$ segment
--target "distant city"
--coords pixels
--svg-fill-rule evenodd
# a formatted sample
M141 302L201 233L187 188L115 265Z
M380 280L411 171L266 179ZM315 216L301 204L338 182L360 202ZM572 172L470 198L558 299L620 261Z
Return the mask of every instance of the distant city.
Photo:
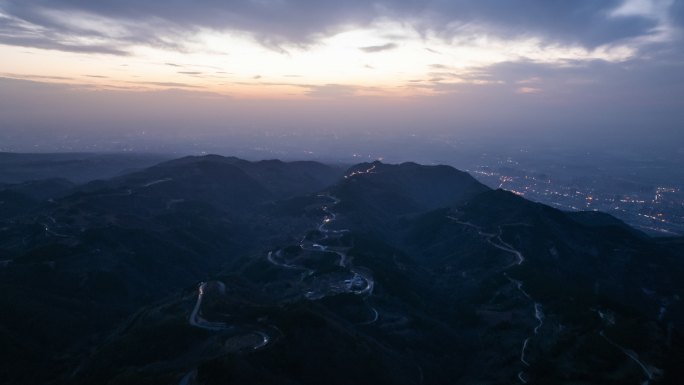
M652 236L671 236L684 234L684 187L681 183L655 184L643 180L643 176L637 174L628 179L623 177L603 175L599 173L586 172L582 177L578 177L564 167L551 172L543 167L534 168L528 165L522 165L512 158L508 158L473 167L467 170L480 181L493 188L499 188L507 190L531 200L539 202L567 211L591 210L609 213L636 228Z

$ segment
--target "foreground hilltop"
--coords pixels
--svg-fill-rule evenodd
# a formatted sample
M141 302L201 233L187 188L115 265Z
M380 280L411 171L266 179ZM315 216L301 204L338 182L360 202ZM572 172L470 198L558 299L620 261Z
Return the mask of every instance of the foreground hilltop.
M501 190L490 190L466 173L444 165L362 163L346 170L313 162L248 161L212 155L177 159L108 179L75 185L60 180L0 186L0 196L18 203L0 211L0 342L4 347L0 357L0 372L9 384L40 383L320 384L375 383L400 384L511 383L675 383L681 377L683 314L681 305L684 243L682 238L651 239L607 214L566 213Z

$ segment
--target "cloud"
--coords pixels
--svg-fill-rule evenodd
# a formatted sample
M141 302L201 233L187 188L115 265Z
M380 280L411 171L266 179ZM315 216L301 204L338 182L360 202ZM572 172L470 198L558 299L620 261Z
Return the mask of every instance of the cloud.
M130 81L127 83L142 85L148 85L164 87L179 88L200 88L197 86L193 85L184 83L176 82L166 82L146 81Z
M674 1L671 11L672 19L680 26L684 25L684 2L680 1Z
M532 94L541 93L543 89L531 87L518 87L515 92L519 94Z
M416 0L333 0L329 1L307 0L273 1L238 0L219 2L214 0L178 1L147 0L90 1L82 0L0 0L0 43L75 51L125 54L129 45L142 44L184 49L176 37L207 29L222 31L246 31L266 44L307 44L320 37L351 26L362 27L382 18L415 23L420 30L437 32L448 39L464 27L479 27L486 33L510 37L533 36L566 44L579 44L590 48L653 33L659 22L652 15L635 12L616 17L612 14L624 4L625 0L519 0L514 2L495 0L437 0L428 2ZM672 19L681 25L684 20L684 6L676 0L671 7ZM101 40L101 44L80 46L66 43L68 39L75 36ZM667 5L671 0L644 0Z
M29 23L15 17L3 16L2 11L2 2L0 2L0 44L19 46L79 53L88 53L118 55L127 55L126 51L117 47L96 42L92 43L80 43L69 39L65 39L59 32L36 24Z
M141 45L160 47L178 51L182 49L180 35L185 34L165 20L150 20L141 24L135 20L113 18L108 15L102 15L85 12L75 8L69 11L59 8L63 3L58 1L53 4L17 4L17 2L0 0L0 44L19 46L79 53L89 53L128 56L132 46Z
M171 54L150 59L161 68L160 73L175 73L176 77L154 79L177 81L145 84L158 87L200 88L205 85L192 85L195 78L176 75L212 75L214 69L224 68L236 74L235 78L265 87L264 81L287 81L281 73L294 74L301 70L302 81L316 85L288 85L301 88L310 96L327 97L368 95L380 92L359 87L377 84L374 80L404 69L396 64L415 61L420 70L392 79L418 79L414 82L397 80L394 90L414 88L419 95L462 93L470 86L493 86L510 95L529 89L542 89L545 96L565 97L568 88L588 88L587 84L614 82L628 84L625 79L614 76L597 77L590 72L611 75L627 69L647 79L653 78L653 64L663 62L684 63L680 41L653 40L665 28L673 29L684 22L684 2L671 0L639 0L636 7L633 0L518 0L514 2L496 1L434 0L429 2L414 0L332 0L323 2L312 0L234 0L228 4L214 0L136 1L37 0L33 1L0 0L0 44L5 44L93 54L130 55L153 52L146 47L162 47ZM321 79L308 78L310 71L305 65L279 66L275 63L291 64L320 48L352 48L351 56L359 57L352 67L368 69L351 80L339 80L334 72L324 66ZM239 54L239 44L228 44L233 35L238 43L252 44L249 48L261 52L263 47L254 47L252 37L267 44L282 44L289 52L288 56L270 53L275 60L259 60L254 63L268 63L271 67L255 68L231 64L249 62ZM205 37L220 47L230 47L231 55L214 62L201 56L181 55L196 49L201 54L208 54ZM660 101L657 90L666 89L675 94L667 83L656 85L645 83L639 92L651 92ZM592 95L632 95L628 89L610 92L592 89ZM561 80L566 77L576 82L570 87ZM667 73L676 75L676 71L668 69ZM673 32L669 38L679 39Z
M588 0L559 1L551 0L524 0L502 2L495 0L481 0L476 2L443 0L439 2L441 12L433 14L433 23L448 23L456 21L455 28L459 28L465 23L474 23L484 25L491 32L503 36L535 35L550 40L573 44L579 44L590 48L649 33L656 23L652 18L637 16L614 18L610 17L610 12L622 4L624 0L606 0L602 1Z
M362 51L368 53L374 53L395 49L398 47L397 44L393 43L388 43L383 45L369 46L358 48Z
M308 89L307 95L312 97L323 98L332 98L349 97L357 95L360 88L358 87L345 85L335 84L328 84L324 85L307 85L301 86Z
M13 80L21 80L44 81L71 81L75 79L71 77L59 76L49 76L29 74L5 73L0 73L0 78L6 81Z

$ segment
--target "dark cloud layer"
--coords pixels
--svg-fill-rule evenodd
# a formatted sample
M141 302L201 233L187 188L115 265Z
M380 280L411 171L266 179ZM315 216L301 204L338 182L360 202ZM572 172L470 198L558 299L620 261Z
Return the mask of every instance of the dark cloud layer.
M452 20L481 22L487 24L490 28L503 34L514 35L537 35L565 42L577 43L591 47L645 34L656 25L654 20L642 17L625 17L615 18L609 17L610 12L622 4L623 0L521 0L511 1L489 0L479 0L475 2L441 0L439 14L436 19L442 22L447 22Z
M102 1L80 0L0 0L0 10L16 19L0 18L0 42L7 44L24 45L75 51L87 51L118 54L125 48L92 46L78 47L55 43L61 35L74 34L84 36L103 37L101 32L75 27L51 16L44 10L56 10L66 12L84 12L125 22L129 30L129 35L116 37L120 44L140 43L173 47L172 35L203 28L220 30L235 29L250 32L266 43L307 43L316 37L344 26L366 24L378 17L385 16L400 19L422 19L422 28L438 31L448 35L452 28L474 23L485 26L490 31L506 36L534 35L556 41L576 43L591 47L649 33L657 21L646 17L609 17L609 13L621 4L622 0L522 0L512 1L490 0L439 0L429 1L407 0L381 0L373 2L365 0L238 0L226 1L204 0L188 1L134 0ZM682 21L682 5L679 1L673 8L673 18ZM27 22L40 27L43 32L39 34L15 20ZM156 24L147 26L153 19Z
M673 18L678 25L683 25L684 23L684 2L675 0L672 6L671 13L673 17Z

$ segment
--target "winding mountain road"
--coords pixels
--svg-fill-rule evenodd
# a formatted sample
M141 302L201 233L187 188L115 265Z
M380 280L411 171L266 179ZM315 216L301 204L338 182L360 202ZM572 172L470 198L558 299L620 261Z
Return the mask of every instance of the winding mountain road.
M519 226L528 224L518 223L498 226L498 230L496 234L488 233L483 231L482 227L468 222L464 222L452 216L446 217L455 223L475 229L479 235L485 237L487 242L494 247L498 249L514 255L515 259L513 263L505 268L508 269L514 266L521 266L526 260L523 254L502 239L502 227L507 226ZM503 273L509 281L515 285L517 290L522 293L525 298L532 302L534 310L534 316L538 323L533 330L533 336L526 337L523 342L520 355L520 362L526 367L531 367L530 362L527 361L526 354L530 340L534 335L538 335L540 330L543 326L545 317L542 304L535 301L524 288L524 282L516 280L508 276L507 272ZM520 371L517 376L519 381L524 384L529 383L525 378L525 371Z
M610 344L619 350L633 361L640 367L647 379L640 385L649 385L651 381L655 379L657 369L651 367L651 366L640 360L639 355L635 351L626 348L616 343L606 336L603 330L598 333L602 337Z
M300 249L312 253L336 253L339 258L337 266L349 272L352 276L341 281L327 281L327 290L322 292L312 287L304 292L305 299L313 300L319 300L328 296L344 293L350 293L362 296L371 295L374 289L374 280L370 271L363 268L351 265L347 252L347 248L325 244L338 239L345 233L349 233L349 229L332 229L328 228L337 220L337 214L330 209L341 202L339 198L328 194L323 194L318 196L332 200L330 204L326 204L322 208L325 215L322 221L316 228L323 237L314 242L307 241L305 236L299 244ZM325 278L326 273L313 270L303 266L282 261L283 257L283 249L268 252L267 259L270 263L281 268L307 270L307 276L311 276Z
M198 288L198 295L195 306L192 311L189 318L189 324L192 326L207 330L214 331L219 331L229 329L229 327L227 324L219 322L212 322L208 321L201 317L201 307L204 296L206 292L207 282L201 282Z

